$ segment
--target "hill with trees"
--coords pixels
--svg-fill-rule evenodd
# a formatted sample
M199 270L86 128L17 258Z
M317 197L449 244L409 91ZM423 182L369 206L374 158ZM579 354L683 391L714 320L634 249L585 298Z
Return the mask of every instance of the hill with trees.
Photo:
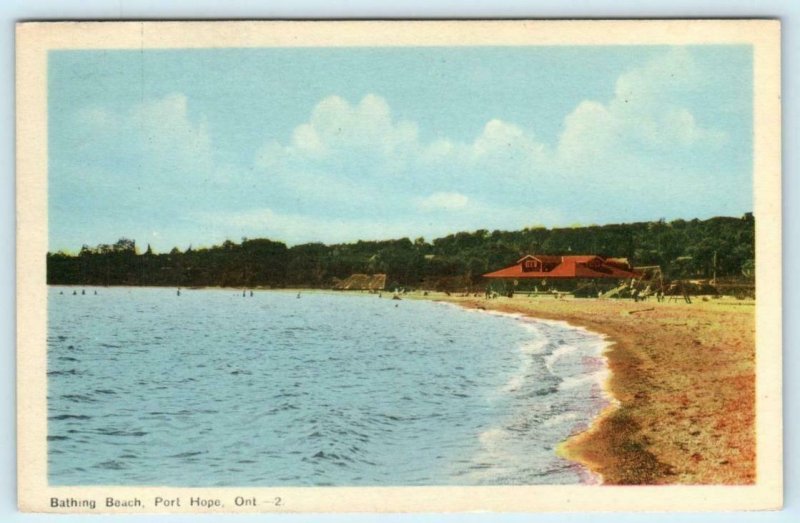
M168 253L154 253L149 246L141 253L134 240L124 238L112 245L83 246L78 254L60 252L47 254L47 283L58 285L88 285L265 287L282 288L291 287L328 288L355 273L386 274L388 287L397 286L434 289L463 289L465 285L481 286L481 274L510 265L524 254L591 254L628 258L635 266L660 265L665 276L672 279L705 278L714 277L735 282L752 281L755 261L755 233L753 215L749 213L740 218L720 217L703 220L677 220L560 228L528 228L518 231L481 230L456 233L429 241L410 238L337 244L308 243L289 247L283 243L266 239L244 239L239 243L225 241L222 245L181 251L176 247Z

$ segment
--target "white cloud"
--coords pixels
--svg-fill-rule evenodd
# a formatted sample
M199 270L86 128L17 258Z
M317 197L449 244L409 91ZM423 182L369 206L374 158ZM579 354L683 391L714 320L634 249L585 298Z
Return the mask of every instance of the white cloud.
M417 199L416 204L419 209L427 212L434 211L455 211L465 208L469 202L469 198L462 194L454 192L436 192L424 198Z
M241 237L267 237L292 244L311 242L324 242L328 243L424 236L429 239L446 235L458 231L483 228L487 229L508 228L508 223L515 223L522 227L537 224L552 225L563 221L564 217L559 211L546 208L492 208L478 202L474 202L462 210L472 220L466 223L463 216L454 216L450 214L437 215L435 219L412 219L408 215L386 216L341 217L333 218L292 211L282 211L267 206L240 211L191 212L184 217L186 221L203 225L206 241L219 244L226 239L237 240Z
M283 147L274 142L268 143L259 153L258 160L261 165L268 166L273 164L276 147L282 148L284 154L305 157L311 160L318 160L349 153L379 153L385 158L401 153L417 145L417 126L411 122L393 119L389 106L385 99L373 94L367 94L358 104L352 105L339 96L330 96L322 100L314 107L309 121L299 125L294 129L290 145Z
M267 207L236 212L211 212L190 214L189 219L203 224L206 231L219 242L227 238L237 239L242 236L261 237L265 236L292 244L321 241L329 243L363 240L376 240L424 234L425 230L405 220L376 220L370 217L360 218L341 218L325 219L301 213L280 212Z
M469 147L471 160L477 164L488 161L495 161L514 162L518 160L534 162L543 160L546 152L546 146L536 141L531 132L527 131L516 125L497 119L492 119L485 125L482 132Z
M192 121L189 116L187 96L176 92L163 98L145 102L133 108L124 124L138 130L148 153L157 155L161 159L178 156L177 161L194 165L210 165L212 146L207 122L202 118L197 121Z
M208 177L214 170L212 138L205 118L191 118L186 96L180 93L173 93L162 98L146 100L124 112L116 112L104 107L90 107L77 112L75 130L78 147L77 153L68 159L86 170L106 165L105 173L113 176L117 169L113 166L121 164L132 164L136 166L135 172L141 177L160 180L175 179L177 173Z
M521 179L530 179L539 164L545 163L548 148L522 127L497 119L490 119L471 142L454 141L445 137L429 142L421 141L416 123L394 117L387 101L378 95L369 94L354 105L338 96L330 96L320 101L311 112L309 120L296 126L287 142L269 141L262 146L256 157L256 164L272 187L322 205L338 205L353 209L375 204L368 198L380 198L382 206L401 208L410 199L422 210L460 208L467 204L463 201L434 199L422 202L425 195L459 193L465 198L469 198L467 191L479 191L490 179L500 190Z
M691 112L680 103L686 95L695 92L703 86L703 77L689 52L682 48L676 48L640 67L626 72L617 79L613 98L607 103L589 100L580 103L565 119L564 129L559 139L556 160L563 166L585 165L612 158L626 157L630 154L646 156L652 151L677 151L699 147L719 148L725 141L726 133L710 128L702 127Z

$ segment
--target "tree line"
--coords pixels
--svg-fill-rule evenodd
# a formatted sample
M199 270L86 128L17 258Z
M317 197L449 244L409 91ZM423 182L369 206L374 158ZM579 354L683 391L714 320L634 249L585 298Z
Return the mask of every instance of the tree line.
M524 254L598 254L604 256L628 258L635 266L658 265L669 279L702 279L715 277L734 282L752 281L755 261L755 233L753 215L748 213L739 218L719 217L703 220L681 220L557 228L534 227L516 231L483 230L456 233L430 241L409 238L336 244L310 243L288 247L284 243L267 239L244 239L239 243L228 241L214 247L180 250L176 247L167 253L156 253L148 246L142 253L134 240L123 238L114 244L102 244L95 247L83 246L78 254L59 252L47 254L47 282L56 285L115 285L148 286L298 287L327 288L355 273L386 273L389 288L397 286L440 290L482 285L481 274L509 266Z

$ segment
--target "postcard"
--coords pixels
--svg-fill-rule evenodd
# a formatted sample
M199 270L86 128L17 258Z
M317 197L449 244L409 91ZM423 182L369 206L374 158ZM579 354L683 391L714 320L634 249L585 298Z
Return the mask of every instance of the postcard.
M780 23L774 20L135 22L20 23L17 27L17 95L18 497L22 511L62 513L186 513L767 510L782 505Z

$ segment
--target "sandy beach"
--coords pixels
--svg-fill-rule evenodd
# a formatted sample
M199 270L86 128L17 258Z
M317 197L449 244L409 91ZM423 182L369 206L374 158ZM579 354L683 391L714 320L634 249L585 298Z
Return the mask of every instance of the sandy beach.
M580 462L602 477L605 484L749 484L755 483L755 338L753 302L731 299L696 298L692 304L681 303L633 302L629 300L561 299L546 297L483 298L448 296L437 293L428 297L476 308L526 314L533 317L565 321L606 335L610 343L606 355L611 372L606 389L619 403L607 408L587 430L568 439L558 451L565 457Z

